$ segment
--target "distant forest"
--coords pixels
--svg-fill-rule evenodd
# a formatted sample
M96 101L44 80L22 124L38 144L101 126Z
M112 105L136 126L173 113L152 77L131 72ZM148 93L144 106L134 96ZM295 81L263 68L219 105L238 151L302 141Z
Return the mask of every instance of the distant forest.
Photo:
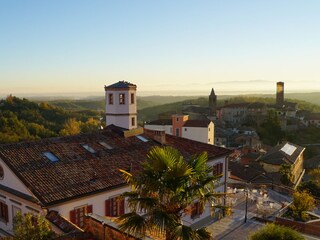
M100 126L100 113L92 110L71 111L55 106L51 105L45 102L38 103L32 102L26 99L21 99L10 95L5 99L0 101L0 143L5 143L22 141L27 140L34 140L42 138L53 137L65 135L68 135L97 130Z
M5 143L29 140L35 140L48 137L53 137L76 134L82 132L96 131L105 124L105 106L104 97L84 100L58 100L45 102L43 101L30 101L26 99L21 99L10 95L6 99L0 100L0 143ZM184 103L191 103L204 107L208 107L208 97L199 97L199 98L184 96L175 97L171 96L151 96L149 97L138 97L138 115L139 123L143 125L143 122L158 119L159 114L176 112L181 114ZM275 102L275 98L268 98L257 96L222 96L218 102L218 106L222 106L227 99L229 103L250 102L263 102L267 104L271 104ZM304 139L305 134L299 131L299 139L295 134L286 136L290 140L294 140L298 143L303 141L305 143L314 138L320 135L318 129L314 129L308 133L308 137ZM302 100L291 99L290 101L298 103L298 108L314 112L320 112L320 105L312 104Z

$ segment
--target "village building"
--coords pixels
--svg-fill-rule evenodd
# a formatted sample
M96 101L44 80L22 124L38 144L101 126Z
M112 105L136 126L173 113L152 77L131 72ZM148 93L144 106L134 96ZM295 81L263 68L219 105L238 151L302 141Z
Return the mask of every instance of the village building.
M171 120L165 119L161 120L157 120L145 123L144 128L150 130L163 130L167 134L183 138L185 138L213 145L214 143L214 123L208 119L204 120L190 120L188 115L179 114L175 114L171 116Z
M185 158L204 152L208 153L208 164L213 167L215 173L221 176L217 183L216 192L226 192L226 158L231 150L171 135L157 130L144 131L143 128L137 126L136 111L136 86L130 83L122 81L105 87L106 94L107 128L96 132L63 137L44 139L36 141L24 142L0 145L0 223L1 235L12 235L13 219L17 212L24 214L30 212L47 216L58 233L80 231L84 227L86 214L93 214L111 219L129 211L126 200L118 197L123 193L132 189L126 184L119 169L123 169L134 174L140 173L141 165L151 148L157 146L171 146L179 150ZM211 216L211 206L207 205L204 213L191 216L187 215L183 219L188 225L192 225L206 218ZM173 132L179 133L191 131L194 126L187 126L175 124ZM184 117L179 117L179 124L183 121ZM210 131L214 131L213 127L210 123L206 126L211 126ZM120 114L116 113L119 108ZM65 221L69 224L61 223Z
M276 146L270 150L263 156L259 160L264 170L269 173L279 173L283 165L289 166L293 177L292 182L296 186L301 180L305 172L303 164L304 160L303 153L305 148L289 142L285 142Z

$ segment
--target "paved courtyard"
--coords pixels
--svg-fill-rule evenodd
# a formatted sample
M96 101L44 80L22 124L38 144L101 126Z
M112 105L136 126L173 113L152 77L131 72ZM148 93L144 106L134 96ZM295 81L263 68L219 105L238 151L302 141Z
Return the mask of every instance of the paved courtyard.
M248 198L247 222L245 224L245 192L240 191L235 194L237 200L233 208L232 215L213 222L213 220L207 224L207 228L213 235L213 239L218 240L247 240L249 235L261 228L265 224L257 221L252 218L257 216L261 217L261 211L259 214L257 211L257 201ZM280 194L269 189L268 194L267 202L272 202L272 208L267 207L267 211L268 219L274 218L283 205L288 203L292 200L288 197ZM315 240L320 238L306 235L302 235L308 240Z

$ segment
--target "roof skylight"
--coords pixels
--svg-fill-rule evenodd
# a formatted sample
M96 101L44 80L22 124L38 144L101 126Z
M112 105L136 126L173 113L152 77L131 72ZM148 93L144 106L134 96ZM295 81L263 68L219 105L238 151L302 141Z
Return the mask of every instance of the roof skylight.
M104 147L109 150L113 149L114 148L105 142L101 141L98 143Z
M82 144L83 149L84 148L91 153L95 154L96 152L94 149L87 144Z
M292 155L297 148L295 146L291 145L288 143L286 143L281 149L283 152L290 156Z
M43 155L52 162L56 162L59 161L59 158L57 157L52 153L48 151L47 152L43 152Z
M148 142L149 140L142 136L139 135L135 137L137 137L137 138L144 142Z

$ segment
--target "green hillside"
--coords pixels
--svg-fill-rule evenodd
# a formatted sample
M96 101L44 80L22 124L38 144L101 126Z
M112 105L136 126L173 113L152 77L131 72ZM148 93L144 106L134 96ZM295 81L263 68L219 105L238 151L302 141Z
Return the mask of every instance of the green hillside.
M60 107L54 106L44 102L40 103L31 102L26 99L21 99L10 95L4 100L0 100L0 143L14 142L28 140L34 140L42 138L59 136L60 135L67 135L94 130L99 128L100 123L100 112L85 109L80 111L72 111L66 110Z

